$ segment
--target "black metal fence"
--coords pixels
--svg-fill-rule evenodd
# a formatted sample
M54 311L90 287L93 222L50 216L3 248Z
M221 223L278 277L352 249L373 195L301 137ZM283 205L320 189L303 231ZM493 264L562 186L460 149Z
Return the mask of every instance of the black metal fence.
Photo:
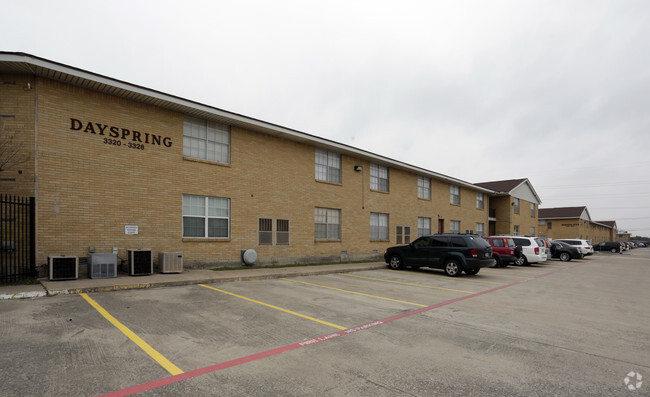
M35 262L35 197L23 197L4 195L0 194L0 283L9 283L18 282L27 278L37 276Z

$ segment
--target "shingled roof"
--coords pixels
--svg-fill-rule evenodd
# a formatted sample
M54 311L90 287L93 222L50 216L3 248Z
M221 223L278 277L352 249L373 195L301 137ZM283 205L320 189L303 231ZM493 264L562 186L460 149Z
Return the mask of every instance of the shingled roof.
M582 206L578 207L563 207L539 209L538 219L546 219L569 218L580 218L582 214L586 209L586 206Z
M495 181L476 183L474 184L482 187L493 190L498 193L508 193L526 181L527 179L515 179L509 180Z

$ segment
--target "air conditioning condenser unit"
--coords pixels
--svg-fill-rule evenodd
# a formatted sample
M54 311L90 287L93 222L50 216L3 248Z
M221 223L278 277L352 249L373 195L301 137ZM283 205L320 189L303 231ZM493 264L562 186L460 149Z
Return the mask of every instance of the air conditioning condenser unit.
M153 274L153 259L152 255L151 250L145 249L136 249L132 250L127 250L127 264L128 268L127 271L130 276L149 275Z
M49 280L70 280L78 278L78 265L79 261L77 256L52 255L47 257L47 259L49 270Z
M181 273L183 270L183 256L182 252L159 252L158 265L159 271L162 273Z
M90 253L88 260L88 277L92 279L107 278L113 278L117 277L117 254L109 253Z

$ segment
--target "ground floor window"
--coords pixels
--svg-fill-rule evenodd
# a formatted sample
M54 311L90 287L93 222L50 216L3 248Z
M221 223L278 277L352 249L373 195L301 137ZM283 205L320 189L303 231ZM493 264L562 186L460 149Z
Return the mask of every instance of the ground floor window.
M412 229L408 226L396 226L396 243L399 244L409 244L410 242L410 229Z
M476 223L476 234L477 234L481 236L485 235L484 228L484 223Z
M315 210L315 240L340 240L341 213L340 209L322 208L317 207Z
M388 226L389 224L389 218L388 214L378 213L370 213L370 240L378 240L385 241L389 240Z
M460 233L460 221L455 220L451 220L450 223L450 233Z
M519 225L514 225L514 230L513 234L516 236L520 235L519 234Z
M190 195L183 195L183 237L214 238L228 238L230 230L230 199L226 198Z
M273 223L273 219L269 218L260 218L258 222L258 245L273 245L273 232L272 227Z
M276 219L276 245L289 245L289 219Z
M422 217L418 217L418 237L419 237L432 234L431 233L431 218Z

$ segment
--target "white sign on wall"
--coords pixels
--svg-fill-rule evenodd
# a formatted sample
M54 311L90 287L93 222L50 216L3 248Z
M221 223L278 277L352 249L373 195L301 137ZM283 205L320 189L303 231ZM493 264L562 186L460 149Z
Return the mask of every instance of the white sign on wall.
M130 225L125 225L125 234L130 235L128 234L137 235L138 233L138 227L137 225L133 225L129 226Z

